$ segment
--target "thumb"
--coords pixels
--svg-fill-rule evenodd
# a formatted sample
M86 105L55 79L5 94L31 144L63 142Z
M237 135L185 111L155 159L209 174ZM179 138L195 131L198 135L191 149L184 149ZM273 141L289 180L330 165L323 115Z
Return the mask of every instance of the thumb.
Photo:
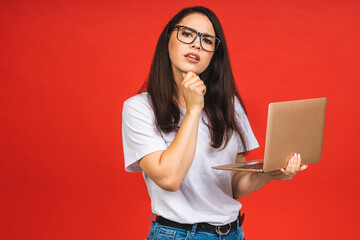
M182 73L183 78L187 75L185 74L187 73L183 72Z
M308 165L302 165L299 170L300 171L302 171L308 168Z

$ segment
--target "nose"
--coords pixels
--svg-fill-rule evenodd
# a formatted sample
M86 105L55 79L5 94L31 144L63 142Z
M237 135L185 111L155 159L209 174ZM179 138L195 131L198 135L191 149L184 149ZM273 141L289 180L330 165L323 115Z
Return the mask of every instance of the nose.
M201 48L201 44L200 43L201 37L199 36L198 35L193 43L191 43L191 47L196 49L200 49Z

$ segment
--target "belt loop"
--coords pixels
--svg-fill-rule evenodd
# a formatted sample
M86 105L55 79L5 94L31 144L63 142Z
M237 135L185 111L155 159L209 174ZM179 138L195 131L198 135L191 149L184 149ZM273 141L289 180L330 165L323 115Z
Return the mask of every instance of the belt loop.
M238 234L240 230L240 226L242 225L242 219L243 217L241 213L241 209L240 209L238 217L236 221L237 221L237 232Z
M196 223L192 225L191 236L194 236L196 232L197 228L197 223Z
M150 218L150 219L153 224L155 221L154 219L153 221L153 215L154 217L155 213L153 213Z

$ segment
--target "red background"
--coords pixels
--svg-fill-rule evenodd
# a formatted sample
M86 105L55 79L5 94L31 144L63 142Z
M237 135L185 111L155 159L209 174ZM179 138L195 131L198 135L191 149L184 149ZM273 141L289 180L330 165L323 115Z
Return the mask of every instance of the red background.
M261 148L249 154L250 159L262 157L265 137L267 106L269 102L327 96L328 102L322 163L315 164L289 182L272 182L263 189L242 199L247 216L244 226L247 239L355 239L359 213L359 160L357 154L360 116L358 94L359 90L360 24L360 2L356 0L313 0L291 1L287 0L231 1L109 1L4 1L0 3L0 185L0 239L145 239L150 223L150 201L141 173L125 173L122 151L121 134L121 114L123 101L136 93L147 76L158 36L169 19L182 8L195 5L204 5L214 10L222 22L227 39L233 68L238 87L247 107L250 121Z

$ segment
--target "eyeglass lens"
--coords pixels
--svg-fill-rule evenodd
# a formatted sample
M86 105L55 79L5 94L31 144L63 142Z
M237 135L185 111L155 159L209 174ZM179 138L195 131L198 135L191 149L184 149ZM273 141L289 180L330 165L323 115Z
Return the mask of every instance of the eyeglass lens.
M178 30L177 37L179 41L189 44L192 43L197 36L197 32L192 29L186 27L180 26L179 25ZM203 49L207 50L208 51L215 51L218 44L217 41L217 39L213 36L206 34L202 34L200 37L200 43Z

